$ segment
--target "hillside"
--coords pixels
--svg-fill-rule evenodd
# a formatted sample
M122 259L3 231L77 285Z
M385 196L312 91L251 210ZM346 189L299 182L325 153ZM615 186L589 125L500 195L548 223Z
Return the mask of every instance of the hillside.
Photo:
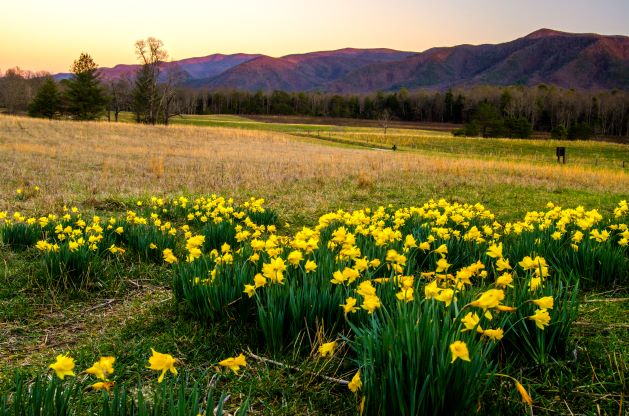
M394 91L402 88L443 90L453 86L466 86L483 84L498 85L534 85L545 83L567 88L586 89L629 89L629 37L569 33L546 29L540 29L524 37L505 43L432 48L420 53L398 51L389 49L361 49L347 48L339 50L288 55L279 58L256 54L212 55L165 63L164 68L176 65L184 72L187 87L208 89L235 89L251 91L319 91L343 93L364 93L378 91ZM117 65L112 68L100 68L101 78L106 81L125 76L132 77L139 65ZM57 79L67 78L69 74L56 74Z

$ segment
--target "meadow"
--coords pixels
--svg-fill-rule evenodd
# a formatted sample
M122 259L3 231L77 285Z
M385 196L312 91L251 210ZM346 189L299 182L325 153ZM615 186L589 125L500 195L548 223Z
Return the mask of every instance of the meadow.
M470 414L622 414L626 411L627 313L629 192L628 147L612 143L455 138L445 132L419 130L360 127L270 123L229 116L174 117L171 127L140 126L129 123L49 121L0 116L0 253L4 262L0 293L0 414L33 414L33 390L56 412L68 404L80 414L146 414L235 414ZM568 146L568 164L558 165L553 154L555 145ZM73 358L75 377L58 378L71 364L61 353ZM395 143L399 151L385 150Z

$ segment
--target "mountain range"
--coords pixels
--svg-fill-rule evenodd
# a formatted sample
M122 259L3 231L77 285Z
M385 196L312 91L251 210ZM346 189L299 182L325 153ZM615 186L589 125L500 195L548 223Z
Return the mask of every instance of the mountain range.
M288 55L278 58L257 54L212 55L165 63L164 68L176 64L183 72L186 85L193 88L212 89L235 89L251 91L316 91L346 93L363 93L376 91L415 90L419 89L442 90L453 86L492 85L534 85L545 83L567 88L588 89L629 89L629 36L567 33L548 29L540 29L524 37L505 43L431 48L423 52L412 52L387 49L360 49L348 48L332 51ZM125 76L133 76L139 65L118 65L112 68L100 68L100 77L106 81ZM57 78L65 78L68 74L57 74Z

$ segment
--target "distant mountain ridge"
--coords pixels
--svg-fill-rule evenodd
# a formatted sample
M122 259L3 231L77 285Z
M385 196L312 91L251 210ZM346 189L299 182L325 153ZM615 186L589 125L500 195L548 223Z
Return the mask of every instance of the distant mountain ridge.
M338 50L289 55L278 58L258 54L210 55L205 57L184 59L163 66L176 65L183 69L188 87L208 89L237 89L251 91L316 91L346 93L365 93L377 91L393 91L405 88L409 90L422 89L442 90L453 86L490 85L535 85L541 83L552 84L567 88L588 89L629 89L629 37L560 32L552 29L540 29L524 37L506 43L431 48L423 52L407 52L388 49L361 49L347 48ZM124 76L133 76L139 65L118 65L112 68L100 68L101 79L109 80ZM58 79L66 74L57 74Z

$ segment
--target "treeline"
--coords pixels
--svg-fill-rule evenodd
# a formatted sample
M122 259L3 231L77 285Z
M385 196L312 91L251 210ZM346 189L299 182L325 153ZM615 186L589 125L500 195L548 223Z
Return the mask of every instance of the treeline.
M410 92L404 89L397 92L354 95L313 92L250 92L233 90L207 91L185 87L186 73L173 65L161 66L168 56L160 40L149 38L135 43L135 50L142 67L133 77L100 81L96 65L89 55L83 54L72 66L72 78L58 82L53 81L49 74L24 72L18 68L8 70L0 80L0 107L11 113L28 113L41 117L68 117L76 119L95 119L105 116L115 121L123 110L133 112L136 122L152 124L160 123L167 124L173 116L188 114L284 115L381 120L384 128L392 120L419 122L464 124L462 128L455 131L456 135L495 137L528 137L533 130L551 132L555 138L586 139L594 135L629 137L629 91L577 91L542 84L534 87L518 86L505 87L489 86L454 88L444 92L426 91Z
M280 91L269 92L217 91L198 94L195 114L284 115L351 118L362 119L391 119L399 121L466 124L459 134L471 135L526 137L532 130L552 132L559 138L586 138L592 135L629 136L629 93L625 91L576 91L543 84L535 87L517 86L508 87L484 86L451 89L445 92L424 91L410 92L403 90L392 93L378 93L363 95L346 95L312 92L289 93Z

